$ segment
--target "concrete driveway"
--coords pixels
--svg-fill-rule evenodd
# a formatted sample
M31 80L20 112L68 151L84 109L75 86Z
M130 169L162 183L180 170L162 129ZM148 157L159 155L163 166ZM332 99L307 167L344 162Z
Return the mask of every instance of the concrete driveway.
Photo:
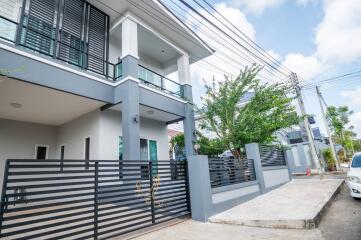
M190 220L173 226L171 226L136 238L133 240L292 240L320 240L324 239L320 230L316 229L309 230L291 229L279 229L263 228L239 226L213 223L201 223Z
M288 240L339 240L357 240L361 239L361 201L355 200L349 196L347 186L343 185L340 193L332 203L330 207L322 218L319 228L309 229L277 229L271 228L249 227L238 225L234 225L215 223L201 223L190 220L168 227L134 238L136 240L236 240Z

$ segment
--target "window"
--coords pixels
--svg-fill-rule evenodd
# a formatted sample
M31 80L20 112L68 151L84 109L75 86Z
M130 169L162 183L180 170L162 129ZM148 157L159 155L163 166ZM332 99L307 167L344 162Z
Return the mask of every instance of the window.
M86 137L88 138L85 138L85 155L84 153L85 159L86 169L89 169L90 152L90 137Z
M1 28L0 34L0 38L7 39L5 40L15 41L15 40L17 25L15 22L18 22L21 4L21 0L1 0L0 3L0 30Z
M38 145L36 145L36 149L35 158L36 159L44 160L48 158L48 146Z
M358 156L355 156L352 162L352 163L351 167L354 168L361 168L361 155L356 155Z
M64 161L63 161L65 157L65 147L63 144L60 148L60 171L64 171L63 170Z
M142 161L146 161L150 160L153 164L152 169L152 175L156 175L158 172L158 167L156 164L158 160L157 149L157 141L154 140L140 139L140 160ZM118 152L120 161L119 164L119 177L122 178L122 164L121 160L123 160L124 148L122 137L123 136L119 136ZM144 179L149 179L149 173L148 164L146 165L141 166L141 178Z
M122 136L119 136L118 152L119 154L118 153L119 159L119 178L122 179L123 177L123 164L122 162L123 158L123 154L124 150L123 147L123 143Z

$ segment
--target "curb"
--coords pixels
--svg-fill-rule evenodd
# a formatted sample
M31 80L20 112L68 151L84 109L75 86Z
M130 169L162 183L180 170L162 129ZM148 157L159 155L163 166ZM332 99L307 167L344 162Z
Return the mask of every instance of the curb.
M327 202L317 214L313 219L309 220L305 220L305 229L313 229L318 227L321 221L323 216L327 211L338 194L340 193L341 189L345 183L345 181L342 181L342 182Z

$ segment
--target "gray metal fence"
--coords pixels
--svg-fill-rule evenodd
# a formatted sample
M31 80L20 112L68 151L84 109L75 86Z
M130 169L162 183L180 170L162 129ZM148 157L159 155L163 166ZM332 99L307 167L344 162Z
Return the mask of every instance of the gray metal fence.
M286 161L284 151L281 146L265 145L260 145L260 149L259 147L260 152L261 162L263 167L280 166L286 166Z
M105 239L125 234L177 218L186 217L190 215L187 169L187 162L170 163L170 161L120 161L94 161L90 161L86 166L84 160L7 160L1 201L0 218L0 239Z
M225 159L219 158L209 158L209 166L211 186L213 188L235 184L256 180L256 176L255 172L254 163L252 159L233 159L223 158Z

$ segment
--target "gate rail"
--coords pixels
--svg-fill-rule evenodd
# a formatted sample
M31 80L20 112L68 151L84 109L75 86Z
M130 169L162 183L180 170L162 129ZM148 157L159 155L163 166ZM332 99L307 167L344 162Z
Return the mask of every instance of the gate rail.
M187 162L180 162L160 161L156 162L146 161L120 161L106 160L85 162L84 160L7 160L5 170L1 202L0 217L0 238L13 239L104 239L125 234L171 220L190 216L190 208L187 169Z
M209 166L211 186L213 188L227 186L229 185L242 183L244 182L255 181L256 177L253 159L247 159L243 158L241 159L219 158L209 158Z

